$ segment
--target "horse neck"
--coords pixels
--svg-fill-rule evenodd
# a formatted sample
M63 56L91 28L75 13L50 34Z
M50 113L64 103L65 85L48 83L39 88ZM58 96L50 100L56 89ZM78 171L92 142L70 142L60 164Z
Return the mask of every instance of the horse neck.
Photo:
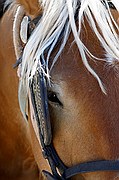
M31 147L30 141L30 137L27 124L24 120L22 116L19 108L18 99L18 80L17 73L15 69L13 69L13 65L15 64L16 60L13 43L13 21L15 14L16 10L16 6L6 12L3 16L0 22L0 78L0 83L1 81L0 90L0 140L1 144L0 149L0 178L6 179L5 178L11 179L10 178L14 179L15 178L20 174L21 179L33 179L38 177L37 170L37 166L35 162Z

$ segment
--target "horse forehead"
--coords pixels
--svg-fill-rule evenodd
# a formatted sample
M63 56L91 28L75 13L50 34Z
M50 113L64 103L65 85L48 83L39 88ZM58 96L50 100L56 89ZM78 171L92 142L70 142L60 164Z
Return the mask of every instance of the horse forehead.
M77 63L75 59L74 62L72 58L70 60L67 56L67 61L69 62L65 64L65 62L63 62L60 58L57 63L53 68L51 72L51 77L53 84L53 91L57 92L61 97L62 95L62 99L66 99L67 101L67 103L70 99L70 96L73 103L77 98L81 98L79 96L79 92L81 95L82 87L82 86L86 88L84 89L87 89L87 80L89 77L90 76L83 65ZM79 61L81 60L79 59L78 59ZM93 80L95 79L93 78L92 78ZM68 95L68 99L65 98L67 98ZM64 61L66 60L65 58Z
M51 76L57 77L57 79L63 79L67 81L75 80L79 80L79 77L81 77L82 72L83 74L87 72L82 60L80 52L74 40L74 37L72 33L71 33L63 51L52 69L51 74ZM94 33L93 32L86 20L86 30L83 25L81 32L81 37L82 41L86 46L91 53L96 57L99 58L105 57L103 49ZM58 51L59 46L57 46L56 51L55 53L54 51L52 57L54 57L56 52ZM89 62L90 60L90 65L94 65L94 62L88 58ZM52 63L52 60L51 61Z
M92 81L96 81L94 77L89 73L82 61L80 53L78 49L78 48L75 43L71 44L73 42L73 38L71 37L68 42L60 57L59 57L57 61L54 65L51 71L50 76L51 74L51 79L53 80L54 84L58 84L57 88L58 90L59 86L65 90L71 87L71 89L75 89L79 88L79 87L82 83L84 87L87 82L87 78L89 80L90 78L90 82ZM92 61L91 64L94 66L92 67L96 66L93 64L96 64ZM89 61L91 61L90 58ZM101 66L103 66L102 64Z
M51 74L51 78L55 87L54 90L55 91L62 95L65 99L68 95L69 100L72 95L74 99L76 102L79 98L81 100L84 96L88 99L95 102L100 96L103 100L101 101L105 101L105 97L109 103L111 98L116 107L118 102L114 102L115 97L119 98L118 91L119 93L119 69L118 64L113 66L108 66L110 65L105 62L101 61L96 63L93 61L89 59L90 64L91 64L95 71L99 76L104 84L106 88L108 96L108 101L107 99L102 92L98 84L96 79L88 72L82 62L80 54L74 44L74 48L72 49L67 46L64 52L58 60L52 69ZM93 98L92 96L93 93Z
M81 68L76 62L76 60L73 60L70 55L66 55L68 56L62 60L63 59L58 60L56 64L53 68L51 72L51 77L55 86L56 89L60 89L61 86L63 89L67 89L68 87L68 85L72 84L73 81L74 85L76 81L76 84L79 79L81 75L80 68ZM69 62L66 62L67 61Z

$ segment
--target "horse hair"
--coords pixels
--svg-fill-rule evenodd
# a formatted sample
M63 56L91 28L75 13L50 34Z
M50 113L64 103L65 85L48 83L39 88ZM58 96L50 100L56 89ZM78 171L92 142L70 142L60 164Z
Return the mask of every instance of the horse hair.
M83 22L84 24L84 18L86 18L93 31L97 37L101 45L105 51L105 58L100 60L108 61L106 63L112 63L119 60L119 50L118 46L119 38L117 32L119 32L119 28L113 17L112 13L111 13L108 0L101 0L94 0L96 1L88 0L80 0L80 4L78 0L41 0L41 4L43 7L43 12L42 17L39 21L39 23L34 31L25 47L22 60L21 79L19 89L19 100L21 105L21 99L27 99L28 89L29 85L29 81L35 73L38 67L42 70L49 80L50 75L49 72L53 67L55 63L60 55L67 42L69 36L72 31L74 37L74 41L79 49L80 54L82 58L82 61L89 72L96 78L98 82L100 87L105 94L106 92L103 83L100 78L92 68L89 64L88 59L87 61L87 56L90 56L92 59L99 60L99 58L95 57L87 48L80 38L80 34L82 27ZM55 48L63 29L65 33L63 33L63 40L59 49L54 59L52 64L51 69L48 69L48 65L50 58L51 54ZM117 11L119 11L119 4L117 0L111 0L112 3ZM75 16L79 3L80 7L78 13L78 28L76 25ZM40 62L41 58L46 62L46 68L47 72L44 71ZM44 60L44 53L48 47L50 47L47 54ZM107 53L110 58L106 58ZM22 109L22 104L21 107L21 111L24 113Z

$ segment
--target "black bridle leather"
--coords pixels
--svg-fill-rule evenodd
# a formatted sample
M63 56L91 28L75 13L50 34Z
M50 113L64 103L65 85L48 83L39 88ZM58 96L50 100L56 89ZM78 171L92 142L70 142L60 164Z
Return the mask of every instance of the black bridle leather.
M119 171L119 160L103 160L87 162L81 163L77 165L70 167L65 166L61 159L59 157L53 145L52 138L52 134L50 121L48 108L47 89L47 81L41 69L39 67L29 85L31 101L35 116L35 120L36 120L39 131L39 136L41 144L42 152L43 155L45 159L47 159L51 168L52 174L51 173L46 171L42 171L45 177L49 180L64 180L69 179L73 176L74 176L78 174L94 172L99 171ZM29 37L40 18L39 16L38 18L34 20L29 22L29 32L28 30ZM22 61L22 58L20 58L15 65L15 67L19 65ZM113 4L109 1L109 7L111 8L115 8ZM42 62L42 66L43 66L45 71L45 62ZM101 1L104 2L106 1Z

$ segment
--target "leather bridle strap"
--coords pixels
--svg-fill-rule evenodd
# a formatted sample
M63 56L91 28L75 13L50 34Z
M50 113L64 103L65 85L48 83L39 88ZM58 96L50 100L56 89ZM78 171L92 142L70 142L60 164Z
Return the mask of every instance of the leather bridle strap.
M95 161L83 163L76 165L70 168L66 169L63 175L64 178L67 179L71 178L73 176L78 175L76 174L88 173L100 171L119 171L119 160L103 160L101 161Z
M56 178L58 177L54 176L48 172L47 171L43 171L43 172L47 178L49 180L56 180L60 179L61 180L65 180L69 179L74 176L80 174L95 172L110 171L119 171L119 160L102 160L98 161L95 161L83 163L81 163L77 165L71 167L64 170L64 173L59 177L61 178Z
M46 80L42 71L43 70L37 69L37 70L29 84L29 92L30 102L32 105L32 110L34 118L33 123L36 122L38 129L38 135L40 139L40 144L42 149L42 153L45 159L47 159L51 168L53 175L54 176L58 178L59 180L60 176L57 171L57 168L62 175L67 168L60 159L55 150L52 144L52 136L50 123L48 107L47 93Z

